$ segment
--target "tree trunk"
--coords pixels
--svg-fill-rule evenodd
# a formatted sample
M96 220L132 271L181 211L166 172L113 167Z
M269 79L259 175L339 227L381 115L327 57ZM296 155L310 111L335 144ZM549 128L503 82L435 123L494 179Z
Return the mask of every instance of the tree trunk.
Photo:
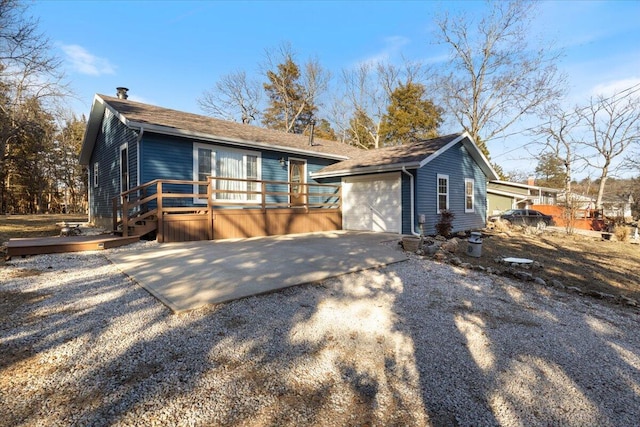
M600 179L599 187L596 201L596 205L597 209L601 209L602 207L602 201L605 187L606 181L608 177L608 165L602 168L602 173Z

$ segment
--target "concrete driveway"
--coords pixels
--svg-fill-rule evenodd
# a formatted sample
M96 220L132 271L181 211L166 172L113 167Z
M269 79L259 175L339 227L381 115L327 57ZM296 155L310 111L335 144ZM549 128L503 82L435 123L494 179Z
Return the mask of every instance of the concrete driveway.
M115 251L106 255L119 269L156 297L176 313L194 309L207 304L215 304L302 284L320 281L332 277L352 272L381 266L406 260L404 253L396 245L380 244L386 241L400 241L400 236L396 234L336 231L328 232L266 237L236 240L169 243L134 251Z

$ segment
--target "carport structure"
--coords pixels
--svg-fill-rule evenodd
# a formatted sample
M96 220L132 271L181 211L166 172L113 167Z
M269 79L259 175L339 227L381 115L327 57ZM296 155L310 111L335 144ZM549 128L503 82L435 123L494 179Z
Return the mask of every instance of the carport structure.
M362 270L380 267L407 259L406 255L394 243L399 239L397 234L335 231L329 232L276 236L236 240L167 243L152 247L128 251L115 251L106 255L120 270L161 301L176 313L187 311L209 304L216 304L254 295L271 292L291 286L322 281L331 277Z

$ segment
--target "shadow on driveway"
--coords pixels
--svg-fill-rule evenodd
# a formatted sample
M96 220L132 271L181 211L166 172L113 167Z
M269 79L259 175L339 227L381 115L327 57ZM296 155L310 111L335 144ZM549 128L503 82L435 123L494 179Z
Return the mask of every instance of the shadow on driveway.
M396 246L379 244L385 241L399 240L399 236L395 234L335 231L330 232L264 237L238 240L168 243L133 251L115 251L106 255L116 266L176 313L194 309L207 304L216 304L297 285L314 282L348 273L382 266L406 260L406 256Z

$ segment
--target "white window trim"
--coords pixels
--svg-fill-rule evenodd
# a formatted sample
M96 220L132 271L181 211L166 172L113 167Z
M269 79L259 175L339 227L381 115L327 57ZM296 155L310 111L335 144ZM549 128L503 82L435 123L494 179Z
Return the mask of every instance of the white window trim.
M246 150L208 144L198 143L193 143L193 180L198 182L198 149L207 149L212 151L211 162L211 176L216 177L216 151L234 152L243 154L244 170L246 175L246 155L251 155L257 157L257 179L262 180L261 152L257 151ZM257 195L256 200L241 200L241 202L248 204L259 204L263 201L261 195ZM207 203L207 198L194 198L193 203ZM233 204L239 202L232 200L218 200L219 203L226 203ZM194 183L193 190L194 194L198 194L198 185ZM260 191L260 186L259 184L256 191Z
M129 163L128 142L120 146L119 154L120 170L120 191L128 191L130 188L130 167ZM122 180L123 173L122 154L123 151L126 151L126 161L127 175L126 177L127 181L125 186L123 187L127 190L122 190L123 185Z
M94 188L98 188L99 186L99 178L98 174L99 168L99 162L95 162L94 164L93 177L93 186Z
M464 201L465 213L474 213L475 211L475 183L474 179L470 178L465 178L464 183L465 181L464 194L465 196ZM470 182L471 186L471 209L467 208L467 186Z
M449 175L437 174L436 185L436 203L437 213L440 214L442 210L448 210L450 205L449 200L450 186ZM447 183L446 201L446 205L443 209L440 205L440 192L439 185L440 179L446 179Z

